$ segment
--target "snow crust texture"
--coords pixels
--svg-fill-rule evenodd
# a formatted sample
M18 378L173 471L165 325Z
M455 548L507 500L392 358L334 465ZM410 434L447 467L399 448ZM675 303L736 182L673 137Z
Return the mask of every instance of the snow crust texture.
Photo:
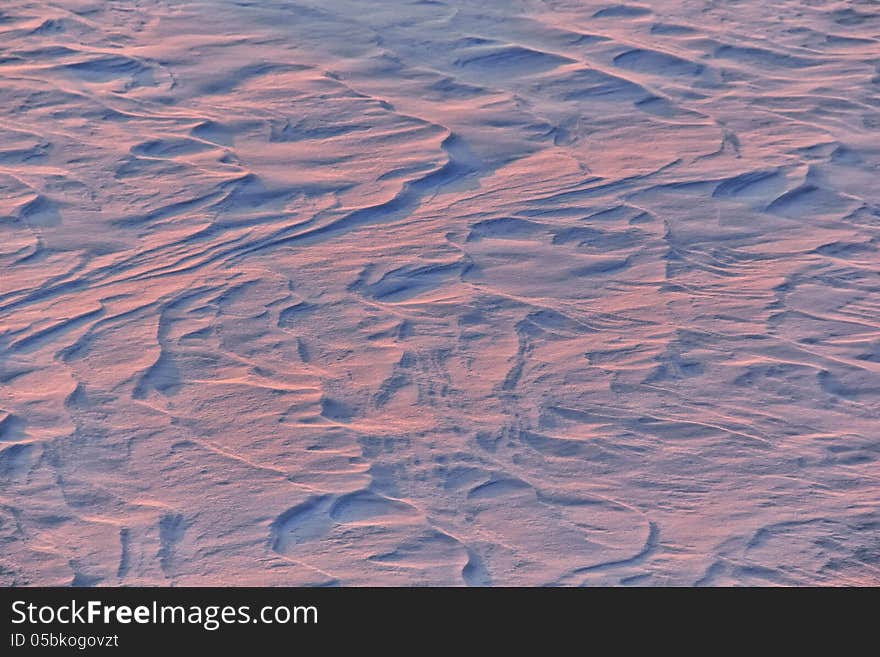
M540 0L3 0L0 19L0 581L4 585L878 585L880 578L880 7L876 2L662 0L641 4Z

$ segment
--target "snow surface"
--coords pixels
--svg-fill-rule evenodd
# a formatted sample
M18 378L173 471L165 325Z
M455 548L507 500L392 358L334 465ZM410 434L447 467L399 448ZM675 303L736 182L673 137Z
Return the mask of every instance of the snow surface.
M636 5L569 0L3 0L0 13L0 576L2 584L501 585L879 584L880 578L880 7L877 2L659 0Z

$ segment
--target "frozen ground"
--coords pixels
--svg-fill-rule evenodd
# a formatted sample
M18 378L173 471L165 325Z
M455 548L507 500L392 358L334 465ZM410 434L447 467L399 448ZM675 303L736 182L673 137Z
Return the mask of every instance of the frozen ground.
M0 17L0 582L7 584L497 584L844 584L880 584L880 5L876 2L662 0L640 5L568 0L54 0L3 0Z

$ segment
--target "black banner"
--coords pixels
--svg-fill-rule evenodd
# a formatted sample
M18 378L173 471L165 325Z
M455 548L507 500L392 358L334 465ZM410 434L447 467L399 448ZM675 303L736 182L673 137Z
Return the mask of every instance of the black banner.
M582 589L510 588L476 589L406 588L0 588L4 634L0 640L0 654L13 655L38 651L131 654L191 645L207 650L243 650L282 645L294 650L299 646L318 645L329 647L353 640L373 645L422 632L423 641L448 643L458 636L495 634L505 639L594 640L600 638L629 642L646 633L673 638L686 627L715 625L727 632L746 627L751 632L782 629L781 621L788 615L803 627L814 615L826 627L840 607L837 601L866 603L850 606L870 615L878 591L786 590ZM857 623L857 616L848 615L848 623ZM621 627L633 628L621 636Z

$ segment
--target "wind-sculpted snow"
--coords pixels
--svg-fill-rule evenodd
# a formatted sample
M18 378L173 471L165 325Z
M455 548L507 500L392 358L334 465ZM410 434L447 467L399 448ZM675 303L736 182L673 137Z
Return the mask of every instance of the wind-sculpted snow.
M874 2L668 0L619 4L576 0L202 0L7 0L0 8L0 578L3 584L507 585L880 584L880 7Z

